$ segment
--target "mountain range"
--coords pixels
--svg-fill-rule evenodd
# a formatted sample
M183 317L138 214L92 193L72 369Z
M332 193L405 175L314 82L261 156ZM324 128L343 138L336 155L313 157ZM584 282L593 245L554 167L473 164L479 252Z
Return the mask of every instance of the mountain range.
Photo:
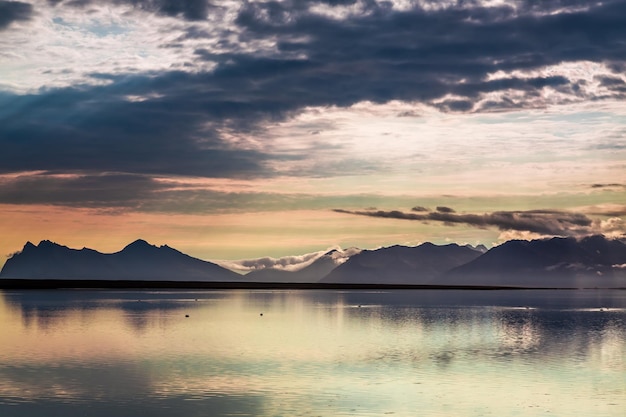
M514 240L495 247L472 261L452 269L445 273L438 281L441 285L461 285L469 283L473 285L506 285L526 287L548 287L561 288L626 287L626 246L621 240L612 240L596 235L580 239L568 238L555 238L529 241L521 240Z
M410 247L397 245L375 250L365 250L349 259L322 278L320 282L333 283L365 283L372 284L376 283L425 285L434 283L437 277L450 269L464 264L482 255L481 251L470 247L453 244L438 246L431 243L424 243L415 247Z
M241 275L214 263L191 257L166 245L157 247L139 239L118 252L106 254L90 249L73 249L45 240L36 245L27 242L23 249L8 259L0 274L1 279L127 280L170 281L314 283L325 284L379 284L528 287L537 288L626 288L626 244L600 236L590 236L581 239L569 238L553 238L528 241L512 240L488 250L484 247L461 246L456 244L440 245L426 243L413 247L399 245L372 250L329 251L302 269L294 271L267 268Z
M47 240L41 241L37 246L28 241L22 250L8 259L0 273L0 278L25 279L117 280L190 281L241 281L241 275L212 263L191 257L166 245L158 247L139 239L126 246L119 252L108 254L85 248L79 250L66 247Z

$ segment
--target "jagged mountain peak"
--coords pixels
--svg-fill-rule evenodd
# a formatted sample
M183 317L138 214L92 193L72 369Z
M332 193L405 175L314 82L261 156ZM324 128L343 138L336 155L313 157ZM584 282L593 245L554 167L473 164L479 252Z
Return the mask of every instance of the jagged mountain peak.
M41 240L37 246L37 247L41 249L42 248L63 247L66 247L50 240Z
M69 248L58 244L49 240L42 240L36 245L31 242L32 241L27 241L24 245L21 251L17 252L20 254L30 255L40 253L44 253L57 252L59 249L64 250L69 250Z
M24 246L23 249L23 251L31 249L38 247L32 243L33 242L27 241Z

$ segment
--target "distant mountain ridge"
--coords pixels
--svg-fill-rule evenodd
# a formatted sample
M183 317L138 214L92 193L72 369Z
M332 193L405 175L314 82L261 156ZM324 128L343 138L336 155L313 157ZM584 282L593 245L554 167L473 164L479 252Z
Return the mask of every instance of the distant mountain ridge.
M569 238L540 239L531 241L513 240L487 250L482 246L437 245L426 243L413 247L398 245L372 250L329 251L302 269L295 271L267 268L252 272L244 276L213 263L194 258L166 245L158 247L140 239L128 245L119 252L104 254L92 249L73 249L45 240L36 245L27 242L22 251L9 258L0 273L1 279L129 280L169 281L310 283L331 284L388 284L517 287L534 288L626 288L626 244L619 240L611 240L601 236L590 236L581 239Z
M208 281L226 281L241 280L241 275L212 263L191 257L165 245L159 247L149 244L145 240L139 239L124 247L120 252L108 254L85 248L79 250L66 247L47 240L41 241L37 246L28 241L21 252L14 255L8 260L0 273L0 278L27 279L84 279L105 280Z
M454 244L439 246L427 242L415 247L409 247L397 245L375 250L364 250L333 270L320 281L327 283L373 283L429 285L440 275L450 269L468 262L482 255L482 251L465 246Z
M503 285L527 287L576 288L614 288L619 287L626 288L626 244L618 240L611 240L599 235L580 238L556 238L527 241L523 240L511 240L493 248L481 256L472 261L452 269L444 274L437 282L443 285L462 285L470 283L474 285Z

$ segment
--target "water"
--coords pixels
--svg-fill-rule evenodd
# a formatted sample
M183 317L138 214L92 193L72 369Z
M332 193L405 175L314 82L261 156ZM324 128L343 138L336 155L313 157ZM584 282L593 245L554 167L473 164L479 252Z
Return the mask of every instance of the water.
M304 291L8 291L0 292L0 417L38 416L386 416L626 416L626 291Z

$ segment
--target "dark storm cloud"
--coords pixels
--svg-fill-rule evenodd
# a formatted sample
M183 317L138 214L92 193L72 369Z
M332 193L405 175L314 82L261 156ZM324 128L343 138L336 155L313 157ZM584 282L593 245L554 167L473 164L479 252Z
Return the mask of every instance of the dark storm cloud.
M166 184L144 176L124 174L114 174L57 176L46 173L40 173L7 178L0 178L0 202L7 204L47 204L69 206L92 207L136 207L145 200L156 198L156 193L172 187Z
M430 222L440 222L448 225L463 224L480 228L495 227L502 231L511 231L530 232L545 235L565 236L585 234L591 231L593 220L583 214L570 212L550 210L512 211L499 211L482 214L458 214L454 212L438 211L424 214L408 213L397 211L354 211L339 209L335 209L334 212L356 215L383 218Z
M290 203L289 197L274 194L249 192L245 193L222 192L188 184L156 179L149 176L119 173L87 174L54 174L47 172L27 173L16 176L0 177L0 202L4 204L19 204L23 205L44 204L68 207L93 208L106 208L114 210L132 209L136 211L167 213L204 213L208 210L212 211L246 209L252 208L273 209L277 207L284 207ZM312 199L304 195L303 200Z
M212 6L210 1L206 0L64 0L49 0L50 3L56 6L63 5L61 6L84 7L92 5L107 3L120 4L129 4L140 10L146 11L173 17L180 16L187 20L202 20L206 18L208 13Z
M244 93L249 105L271 113L275 107L265 108L266 101L275 93L281 96L283 109L296 111L305 106L348 105L365 100L384 102L395 99L427 102L445 111L460 112L527 106L545 88L553 88L572 95L578 94L582 82L559 75L542 77L505 76L499 79L486 79L487 75L498 71L531 70L549 65L582 60L606 63L617 71L623 66L626 53L626 1L593 2L577 1L521 1L496 7L482 7L479 2L462 1L430 10L418 7L408 10L395 10L387 2L361 1L363 13L343 18L332 18L313 13L311 7L318 4L337 6L358 3L350 0L286 0L242 3L236 22L240 29L239 44L225 40L234 34L230 30L218 43L229 46L229 53L211 52L201 48L197 50L197 58L211 61L218 65L216 72L196 80L237 96ZM109 0L115 3L128 3L140 8L192 20L202 20L213 6L205 0ZM241 45L263 39L276 43L277 52L242 53ZM480 108L475 105L484 93L507 92L511 90L521 92L524 96L513 102L504 98L484 103ZM181 39L215 38L216 34L191 25ZM618 94L622 94L616 77L606 76L601 84ZM93 0L76 0L67 4L89 4ZM443 99L446 95L455 95L455 99Z
M240 53L237 44L229 44L231 53L217 53L198 48L198 59L210 60L218 65L215 75L205 81L216 83L233 80L222 87L234 94L243 92L256 98L251 104L261 109L268 97L279 92L285 96L284 107L296 110L309 105L334 105L345 106L364 100L384 102L394 99L420 101L432 104L445 111L462 112L476 110L475 103L485 93L514 90L524 93L526 100L511 102L504 99L485 103L482 109L522 107L544 88L555 88L575 95L580 82L558 75L547 77L506 76L496 80L487 80L486 75L499 71L527 70L569 61L587 60L615 65L623 64L626 53L624 20L626 16L625 2L586 2L568 1L546 2L516 2L515 6L483 7L477 2L460 2L455 6L430 10L418 8L402 11L393 9L383 2L364 1L364 13L342 19L325 17L311 12L311 5L322 3L332 6L355 3L351 1L322 1L288 0L257 3L243 3L236 22L242 31L239 40L242 44L263 39L276 42L278 53L249 54ZM140 8L151 8L190 19L201 19L210 7L207 2L163 0L159 1L123 0ZM192 25L183 39L199 39L216 35ZM458 98L435 102L450 93ZM198 12L181 13L182 9L202 10Z
M33 13L33 8L31 4L17 1L4 1L0 0L0 31L7 28L12 23L16 21L25 21L30 19Z
M279 2L252 3L242 8L237 21L249 39L276 38L279 49L286 54L305 56L298 68L285 69L285 87L295 90L296 78L303 91L316 92L312 97L342 105L364 100L383 102L394 99L430 102L449 94L467 98L446 101L436 106L448 111L467 111L473 109L473 103L482 93L516 90L526 93L531 99L540 90L547 87L573 90L577 82L558 75L549 77L506 77L496 80L487 80L486 75L499 71L528 70L569 61L624 62L626 29L622 23L626 15L626 2L595 3L581 2L520 2L517 9L506 5L498 7L452 7L429 11L421 8L400 12L375 2L369 2L370 10L366 13L346 19L332 19L309 13L305 2L293 1ZM261 62L235 59L238 69L251 73ZM575 10L567 13L549 13L564 7ZM334 99L321 96L333 92Z
M221 43L238 33L239 41L228 43L231 52L218 52L197 48L196 60L213 62L213 71L148 73L129 76L117 74L92 74L109 85L42 90L24 95L0 93L0 173L39 170L58 172L121 172L148 175L185 175L211 177L253 177L273 175L269 163L278 156L236 147L223 136L224 129L234 134L257 133L265 121L281 121L308 106L347 106L366 100L379 103L394 100L418 101L456 112L481 110L476 105L484 94L502 92L501 98L481 104L485 109L521 108L539 97L542 89L550 87L573 95L579 82L557 74L549 77L515 75L495 80L486 76L497 71L530 70L553 64L582 60L606 63L616 69L623 65L626 54L626 1L591 2L561 1L549 2L515 2L516 6L483 7L470 1L444 8L397 10L382 2L364 1L364 12L344 18L331 18L311 12L310 6L321 1L292 0L283 2L243 3L236 18L237 32L225 29ZM203 20L214 6L204 0L109 0L189 20ZM248 52L247 43L264 39L275 43L277 51ZM211 35L194 23L186 35L196 40ZM88 0L55 3L60 7L96 4ZM600 81L610 88L619 87L616 74ZM327 6L339 6L355 2L325 0ZM522 98L510 99L507 95L511 89L522 93ZM289 158L306 158L304 153Z
M211 5L207 0L124 0L117 0L126 2L148 10L155 9L160 13L170 16L176 16L181 15L188 20L201 20L206 18Z
M233 114L255 120L255 113L247 110L247 103L209 100L203 94L190 91L201 86L185 82L188 76L184 74L170 74L157 79L142 77L119 80L110 86L81 89L61 89L39 94L25 95L0 94L0 172L17 172L29 170L119 172L150 174L175 174L213 177L265 175L264 162L267 156L254 151L233 149L219 137L217 129L227 123ZM124 95L149 95L155 89L165 94L165 98L142 101L129 101Z

